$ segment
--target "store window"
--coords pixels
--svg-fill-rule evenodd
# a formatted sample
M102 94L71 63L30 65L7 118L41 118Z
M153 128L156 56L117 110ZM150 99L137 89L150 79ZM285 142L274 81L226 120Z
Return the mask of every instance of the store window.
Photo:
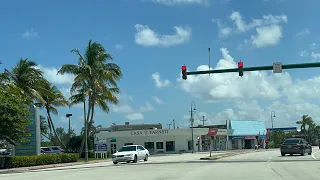
M192 149L192 141L188 141L188 150L191 151Z
M154 142L145 142L144 144L146 145L144 147L151 152L155 151L154 150Z
M175 151L175 142L173 141L167 141L166 144L166 151Z
M156 149L163 149L163 142L156 142Z

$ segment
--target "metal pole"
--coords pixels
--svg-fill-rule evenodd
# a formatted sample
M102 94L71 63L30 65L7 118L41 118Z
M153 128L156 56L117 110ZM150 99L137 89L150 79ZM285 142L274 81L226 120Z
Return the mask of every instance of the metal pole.
M193 120L194 122L193 118L193 114L192 105L191 103L191 124L192 138L192 153L194 153L194 138L193 135L194 137L193 133L194 135L193 128Z
M88 162L88 143L87 139L88 141L87 130L87 125L86 110L86 103L85 92L85 88L83 89L84 93L83 91L84 95L84 115L85 131L85 162ZM90 108L90 104L89 107L87 108Z
M70 115L69 118L69 124L68 135L69 133L68 138L69 136L68 141L68 149L70 153L70 144L71 134L71 130L70 119Z
M192 139L192 153L194 153L194 136L193 125L194 127L193 123L194 125L193 111L196 110L195 106L195 102L193 101L192 100L190 108L190 112L191 118L190 119L191 123L191 127Z
M274 130L274 126L273 117L275 117L275 111L272 110L271 112L271 116L272 130L272 140L274 145L275 145L275 141Z

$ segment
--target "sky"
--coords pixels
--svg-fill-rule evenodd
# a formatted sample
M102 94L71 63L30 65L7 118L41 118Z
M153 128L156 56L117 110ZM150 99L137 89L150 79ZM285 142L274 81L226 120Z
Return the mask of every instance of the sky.
M320 104L317 99L320 95L320 77L317 68L285 70L280 74L275 74L270 71L244 72L244 77L239 77L238 73L229 73L193 76L189 75L187 80L181 79L181 66L185 64L189 71L230 68L237 68L237 62L242 61L245 67L272 65L275 61L284 64L316 62L320 60L320 26L316 23L320 14L319 9L320 1L316 0L177 0L59 0L51 1L31 0L27 1L7 0L0 7L0 58L3 63L0 68L11 69L20 58L27 58L36 62L46 78L60 89L66 97L70 97L69 89L74 77L70 75L57 75L57 70L64 64L77 64L77 56L70 51L75 48L84 51L90 39L102 44L114 58L113 62L121 67L124 75L119 84L121 91L119 105L110 105L111 110L109 114L97 109L95 116L95 125L109 126L113 123L120 124L162 123L165 128L174 118L180 128L189 126L191 101L196 103L195 124L203 124L200 120L204 116L206 125L224 123L226 119L237 120L263 120L267 128L271 126L271 111L275 112L274 127L289 127L296 126L295 122L301 118L303 114L307 114L320 124ZM67 108L59 108L59 114L53 118L56 127L67 127L68 121L65 117L65 113L72 113L71 125L78 133L83 123L83 113L82 104ZM208 48L211 48L211 60L209 65Z

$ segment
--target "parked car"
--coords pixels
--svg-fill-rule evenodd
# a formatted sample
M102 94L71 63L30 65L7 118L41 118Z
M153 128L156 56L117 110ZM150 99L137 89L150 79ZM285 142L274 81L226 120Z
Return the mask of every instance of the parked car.
M117 164L119 162L125 162L130 163L131 161L135 163L140 160L148 161L148 157L150 156L149 151L142 146L140 145L127 145L129 146L124 146L120 148L117 152L112 155L112 160L114 164Z
M312 148L311 144L308 143L305 139L301 138L288 138L281 144L280 149L281 155L284 156L287 154L293 155L294 154L299 154L303 156L304 156L307 152L309 156L310 155L312 154Z
M41 154L59 154L63 153L63 151L60 146L49 146L47 147L41 147Z

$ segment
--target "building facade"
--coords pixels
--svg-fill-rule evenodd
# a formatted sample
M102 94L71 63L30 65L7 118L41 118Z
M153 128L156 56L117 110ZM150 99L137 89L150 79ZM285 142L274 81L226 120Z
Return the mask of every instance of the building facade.
M108 151L112 154L125 145L130 145L137 144L142 145L149 150L151 154L156 153L169 153L192 152L192 128L188 129L148 129L142 130L120 131L101 131L96 134L95 143L96 144L106 143ZM193 137L194 141L193 145L194 151L202 151L209 150L210 141L212 138L208 134L209 128L193 128ZM216 141L214 146L220 149L225 148L227 133L226 129L217 129L215 137Z

